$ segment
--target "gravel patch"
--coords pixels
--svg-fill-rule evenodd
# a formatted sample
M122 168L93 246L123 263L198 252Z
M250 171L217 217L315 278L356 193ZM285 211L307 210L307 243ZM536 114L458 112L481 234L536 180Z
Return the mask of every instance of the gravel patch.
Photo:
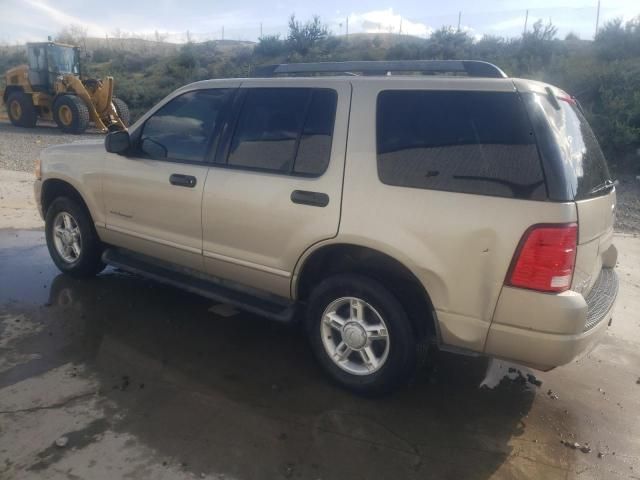
M633 175L626 174L617 176L619 182L616 188L617 196L616 229L621 232L639 234L640 232L640 179Z
M64 134L52 123L39 122L36 128L28 129L15 127L7 121L0 121L0 169L33 172L34 164L42 149L54 145L68 143L89 138L96 138L103 135L96 131L88 131L83 135Z

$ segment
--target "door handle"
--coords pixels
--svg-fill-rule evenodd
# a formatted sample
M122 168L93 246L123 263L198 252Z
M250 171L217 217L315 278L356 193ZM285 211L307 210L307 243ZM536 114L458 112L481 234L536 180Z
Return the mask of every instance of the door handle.
M192 188L196 186L197 181L196 177L188 175L178 174L172 174L169 180L172 185L181 186L185 187Z
M326 193L308 191L298 190L294 190L291 194L291 200L293 203L310 205L312 206L323 207L327 206L329 202L329 197Z

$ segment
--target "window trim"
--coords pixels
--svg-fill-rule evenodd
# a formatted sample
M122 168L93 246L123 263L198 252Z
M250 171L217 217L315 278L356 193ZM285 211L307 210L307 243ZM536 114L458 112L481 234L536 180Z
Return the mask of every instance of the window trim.
M518 91L508 92L504 91L484 90L444 89L419 89L411 88L405 89L399 88L391 89L381 89L376 93L375 112L375 127L374 138L376 165L376 174L381 184L391 187L398 188L408 188L431 192L441 192L446 194L469 195L497 198L508 200L546 202L550 201L549 190L544 162L540 150L535 130L524 101ZM542 176L543 185L545 188L545 198L536 199L532 198L522 198L514 196L508 196L489 193L481 193L430 188L408 185L400 185L387 182L382 179L381 172L378 147L378 141L380 129L381 116L379 114L381 95L387 92L425 92L429 93L436 92L485 93L496 93L513 94L517 96L527 120L531 126L534 140L533 144L536 148L539 163Z
M228 125L234 125L223 132L224 136L219 143L215 155L215 159L210 166L218 168L269 174L287 177L308 178L320 178L326 173L331 163L333 146L340 96L339 92L334 87L284 86L266 85L258 86L239 87L235 100L239 105L233 105L233 111L228 117ZM237 131L241 115L244 109L249 92L263 89L295 89L310 90L306 103L302 125L297 134L293 158L288 171L282 171L273 169L229 164L229 159L232 141ZM329 153L329 160L320 173L314 174L295 172L295 166L297 159L299 147L304 131L313 99L313 92L327 89L335 94L335 105L331 133L331 145Z
M219 143L223 133L223 129L227 122L231 112L229 110L232 106L239 89L239 87L220 87L216 88L200 88L186 91L171 98L163 104L157 107L152 114L148 116L140 126L136 129L135 136L132 140L133 145L131 149L132 153L127 155L128 158L137 158L154 161L202 166L210 166L215 159L213 153ZM216 121L216 126L208 136L205 150L202 161L176 158L171 157L163 158L153 158L143 153L141 149L142 136L147 122L166 106L175 100L187 94L196 94L200 92L218 91L226 89L229 93L229 97L220 112L221 118L220 122Z

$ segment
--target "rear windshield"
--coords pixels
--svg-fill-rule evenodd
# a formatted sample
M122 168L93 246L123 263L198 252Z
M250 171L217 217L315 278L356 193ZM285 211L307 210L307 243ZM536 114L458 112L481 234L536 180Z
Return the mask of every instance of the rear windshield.
M523 98L533 118L542 116L546 117L546 122L533 122L536 127L536 134L540 143L551 143L546 145L540 145L542 151L546 151L548 156L552 157L548 161L557 162L557 166L551 166L550 170L556 170L563 179L567 192L572 196L568 199L579 200L605 194L609 191L605 186L612 180L603 153L593 132L576 103L571 100L557 99L556 106L548 95L529 93L523 93Z
M517 93L503 92L390 90L379 93L377 105L377 156L379 177L384 184L407 187L536 200L547 200L544 177L531 125L522 101Z

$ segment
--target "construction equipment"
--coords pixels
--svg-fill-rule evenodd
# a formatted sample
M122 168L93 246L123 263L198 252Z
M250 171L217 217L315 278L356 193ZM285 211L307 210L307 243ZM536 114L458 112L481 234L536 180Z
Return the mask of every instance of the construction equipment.
M86 130L90 121L102 132L126 129L129 123L129 110L125 102L113 96L114 81L112 76L101 79L89 79L81 77L80 66L80 53L78 47L49 41L40 43L27 43L28 65L20 65L10 69L5 73L6 87L1 93L9 118L14 125L22 127L35 127L38 118L54 121L66 133L81 133Z

